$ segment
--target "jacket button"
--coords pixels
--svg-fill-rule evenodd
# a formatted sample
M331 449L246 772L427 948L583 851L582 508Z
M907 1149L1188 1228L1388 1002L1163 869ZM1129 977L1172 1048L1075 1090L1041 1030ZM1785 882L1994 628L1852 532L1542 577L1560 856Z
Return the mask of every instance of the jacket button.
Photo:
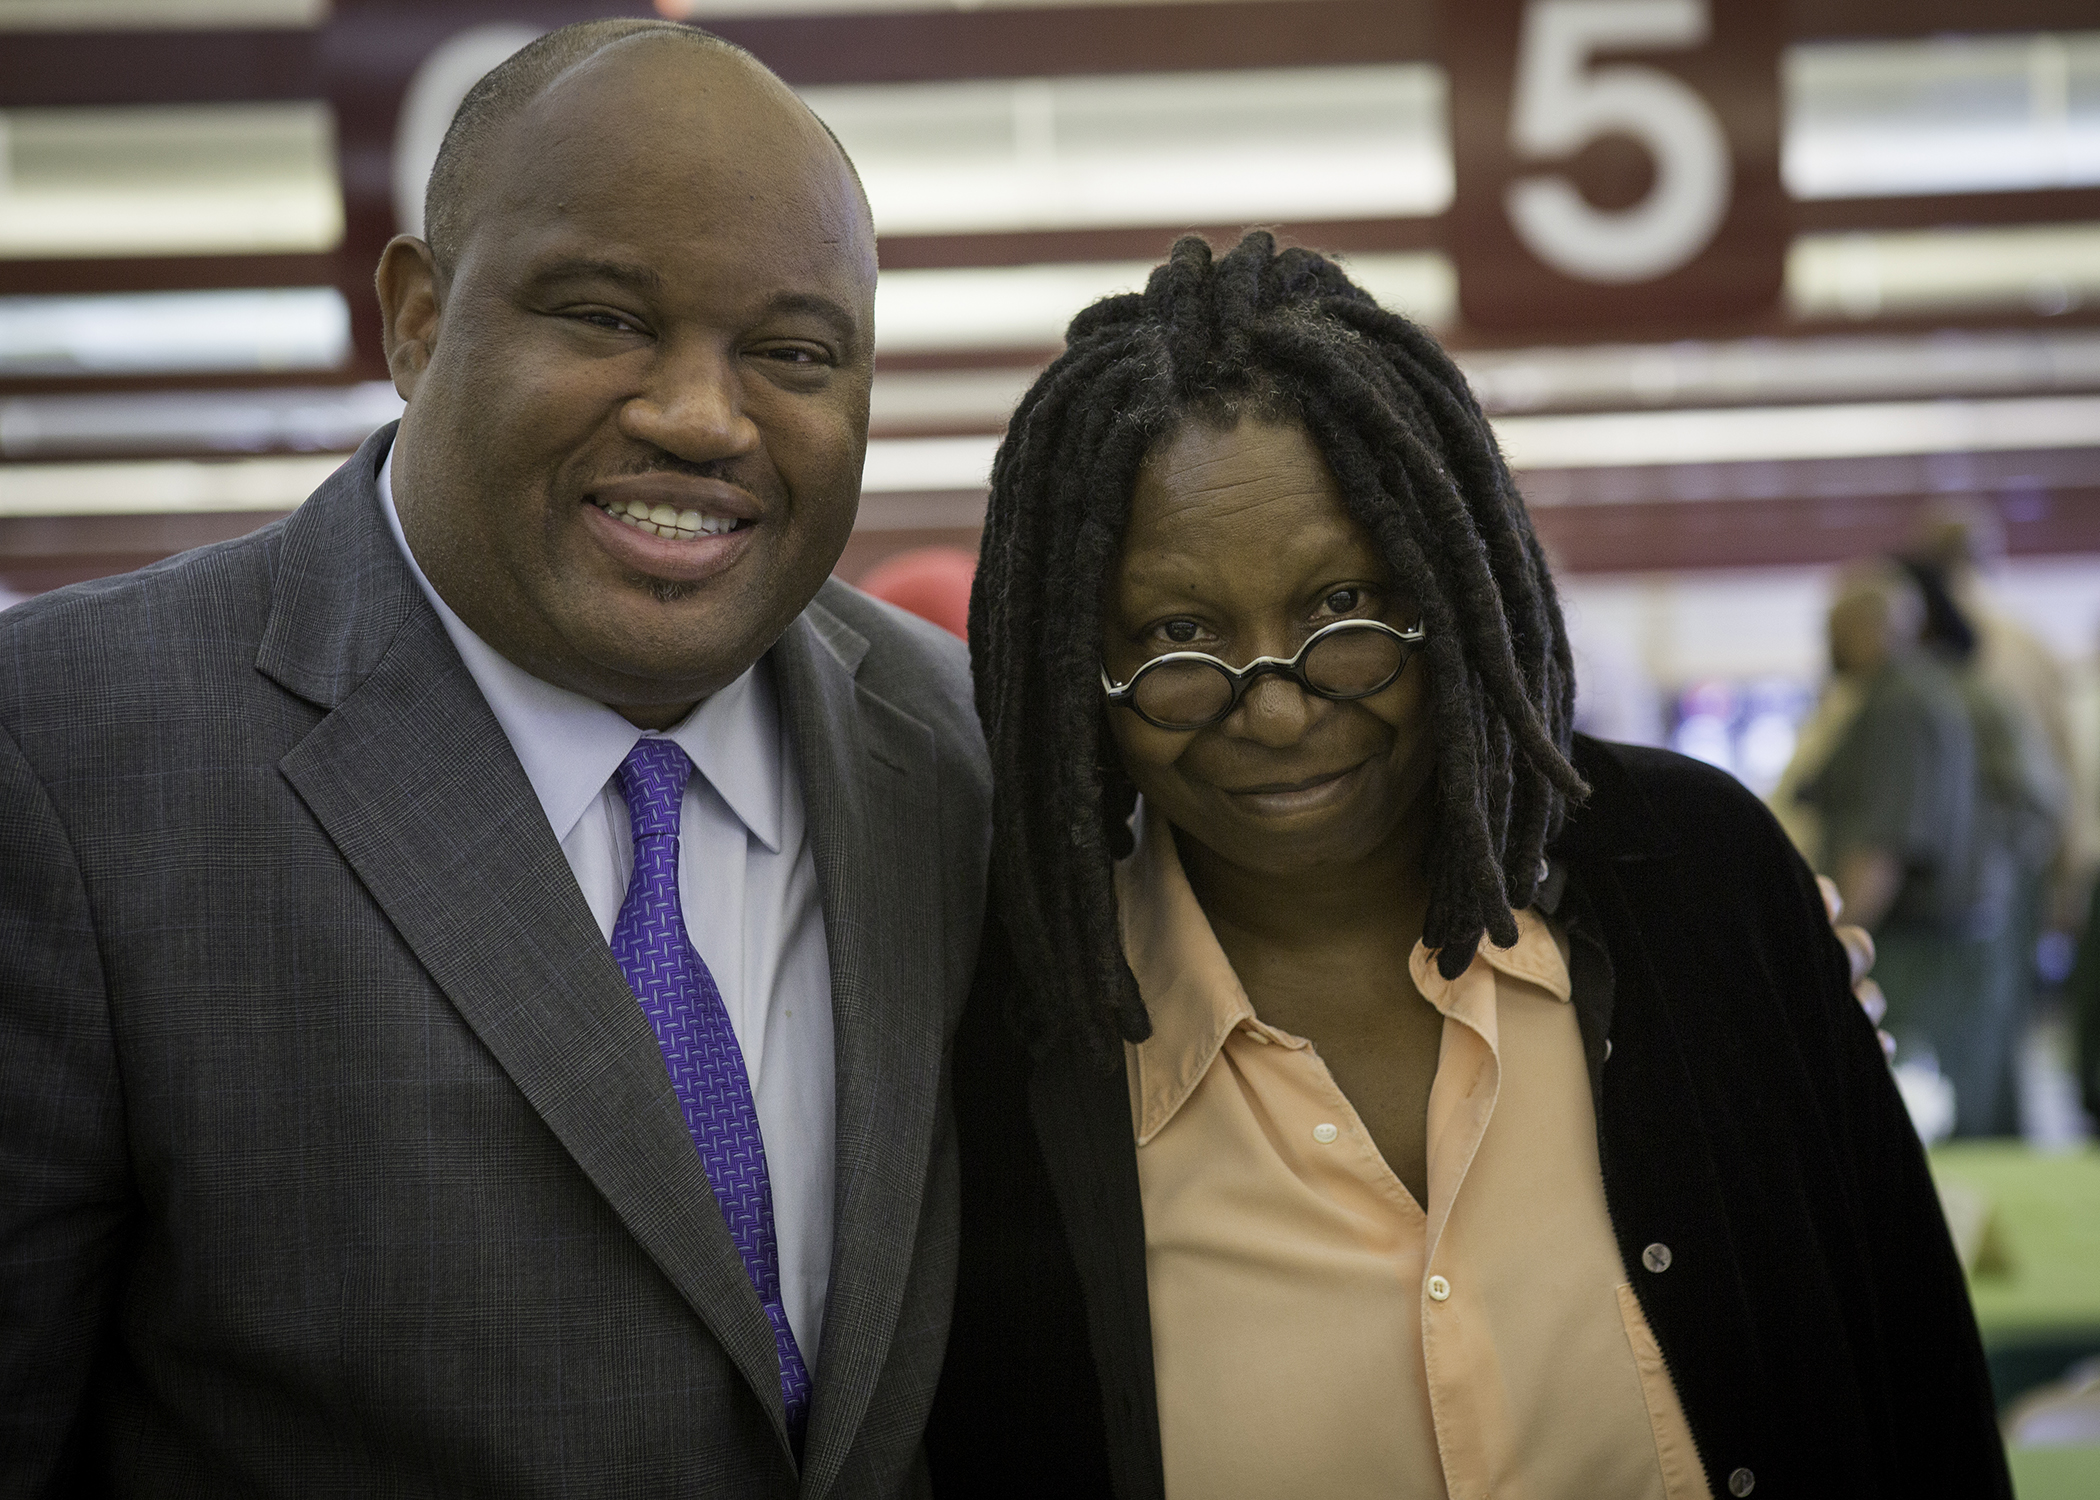
M1603 1055L1607 1062L1612 1056L1613 1046L1611 1039L1607 1038L1604 1042Z
M1646 1269L1654 1273L1661 1273L1669 1269L1673 1260L1672 1252L1666 1244L1656 1242L1648 1245L1642 1253L1642 1262ZM1738 1471L1747 1475L1749 1470ZM1747 1489L1741 1493L1748 1494Z
M1727 1485L1730 1494L1739 1500L1752 1494L1756 1483L1754 1473L1747 1467L1739 1467L1730 1474Z

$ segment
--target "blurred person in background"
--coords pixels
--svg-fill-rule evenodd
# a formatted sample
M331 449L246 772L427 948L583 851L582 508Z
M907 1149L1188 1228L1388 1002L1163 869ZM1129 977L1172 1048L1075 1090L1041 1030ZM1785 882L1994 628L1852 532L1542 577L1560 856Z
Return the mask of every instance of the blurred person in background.
M2068 782L2077 760L2070 714L2070 685L2062 663L2036 633L1998 607L1986 582L1988 573L2003 562L2006 550L2003 525L1995 509L1978 501L1947 500L1927 507L1909 557L1935 571L1975 640L1973 665L1984 681L2018 708L2039 732L2039 749L2052 763L2056 781ZM2066 798L2059 811L2056 844L2050 853L2057 876L2074 875L2073 865L2091 857L2090 811ZM2037 918L2051 914L2038 909Z
M1571 660L1553 583L1490 429L1456 368L1420 328L1378 307L1331 262L1252 233L1225 257L1185 238L1141 293L1106 299L1073 320L1066 351L1024 397L996 460L970 628L973 670L994 768L994 922L955 1051L964 1230L955 1322L928 1448L938 1493L1198 1500L1512 1494L1617 1500L2009 1493L1976 1327L1924 1160L1806 866L1740 782L1695 760L1573 734Z
M2073 1051L2079 1096L2090 1131L2100 1135L2100 882L2089 868L2083 871L2087 887L2079 919L2073 926L2078 935L2074 962L2065 982L2065 998L2073 1033ZM2095 655L2078 680L2073 717L2074 742L2083 746L2073 781L2073 798L2086 820L2092 818L2100 801L2100 680L2093 669L2100 666L2100 641L2095 642Z
M2064 751L2050 741L2047 726L2019 690L2022 673L1992 669L1979 624L1970 611L1978 606L1973 587L1963 603L1942 560L1926 554L1897 560L1918 587L1924 606L1920 643L1948 672L1962 696L1976 746L1976 809L1970 848L1970 935L1991 944L1988 1010L2002 1034L1998 1079L1991 1092L1989 1121L1963 1133L2016 1136L2021 1131L2020 1054L2033 1008L2037 944L2067 844L2070 800ZM2000 640L2009 632L2039 653L2041 644L2012 622L2001 622ZM2059 693L2054 714L2067 738L2068 722ZM2041 659L2053 672L2055 664L2044 653Z
M1910 556L1936 570L1977 639L1973 670L2019 717L2035 750L2026 753L2041 782L2050 778L2040 769L2045 759L2062 787L2045 856L2023 861L2005 943L2013 969L2015 1026L2022 1029L2033 1008L2039 938L2051 927L2074 935L2084 927L2095 863L2100 861L2100 809L2089 786L2081 796L2075 790L2081 760L2071 706L2075 696L2063 664L2040 637L1998 606L1988 583L1989 574L2003 564L2006 553L2004 526L1996 508L1979 498L1936 501L1923 515ZM2010 1075L2017 1072L2017 1057L2008 1060L2008 1077L1998 1124L2017 1129L2017 1103Z
M1799 797L1815 814L1820 842L1814 863L1837 884L1846 918L1870 930L1877 949L1876 976L1889 1005L1885 1026L1898 1043L1898 1065L1930 1061L1955 1086L1956 1133L1983 1134L1991 1128L2005 1044L2003 986L1994 982L1995 928L1978 933L1978 878L1992 869L1994 845L1977 842L1979 777L1976 736L1962 691L1945 668L1920 645L1926 604L1914 580L1899 568L1878 562L1850 569L1837 579L1827 627L1837 701L1853 705L1843 722L1804 739L1797 761L1821 754L1813 773L1796 775Z

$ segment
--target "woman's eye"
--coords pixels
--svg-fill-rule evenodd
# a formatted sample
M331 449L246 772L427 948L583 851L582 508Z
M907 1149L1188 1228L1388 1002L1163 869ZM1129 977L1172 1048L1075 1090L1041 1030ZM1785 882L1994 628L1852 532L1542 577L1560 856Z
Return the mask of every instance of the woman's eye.
M1347 588L1334 591L1324 598L1323 604L1328 611L1337 615L1348 615L1359 609L1363 601L1363 591L1355 588Z
M1194 641L1199 633L1196 623L1188 620L1171 620L1162 627L1162 632L1169 641L1178 644L1186 644Z

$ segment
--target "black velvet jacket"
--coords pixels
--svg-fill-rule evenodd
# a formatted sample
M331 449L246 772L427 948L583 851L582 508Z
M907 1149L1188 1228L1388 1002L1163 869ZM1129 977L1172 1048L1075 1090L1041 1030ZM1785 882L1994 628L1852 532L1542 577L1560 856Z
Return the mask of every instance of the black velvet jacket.
M1594 790L1551 850L1555 868L1542 901L1567 925L1575 1002L1596 1100L1605 1194L1622 1257L1677 1387L1714 1496L2010 1497L1982 1349L1927 1168L1806 868L1757 799L1724 774L1677 755L1577 739L1575 762ZM960 1279L950 1348L927 1444L937 1494L1163 1499L1140 1193L1125 1079L1066 1056L1031 1058L1006 1021L1011 966L993 933L954 1054L963 1197ZM1672 1247L1665 1272L1642 1270L1644 1246Z

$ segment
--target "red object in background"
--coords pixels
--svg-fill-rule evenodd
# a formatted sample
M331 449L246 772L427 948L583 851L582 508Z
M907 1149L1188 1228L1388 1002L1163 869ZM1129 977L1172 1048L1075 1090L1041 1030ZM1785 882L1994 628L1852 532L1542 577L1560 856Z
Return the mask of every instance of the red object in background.
M969 600L977 558L961 548L935 546L900 553L876 565L859 580L858 587L869 594L908 611L947 630L960 638L966 638Z

